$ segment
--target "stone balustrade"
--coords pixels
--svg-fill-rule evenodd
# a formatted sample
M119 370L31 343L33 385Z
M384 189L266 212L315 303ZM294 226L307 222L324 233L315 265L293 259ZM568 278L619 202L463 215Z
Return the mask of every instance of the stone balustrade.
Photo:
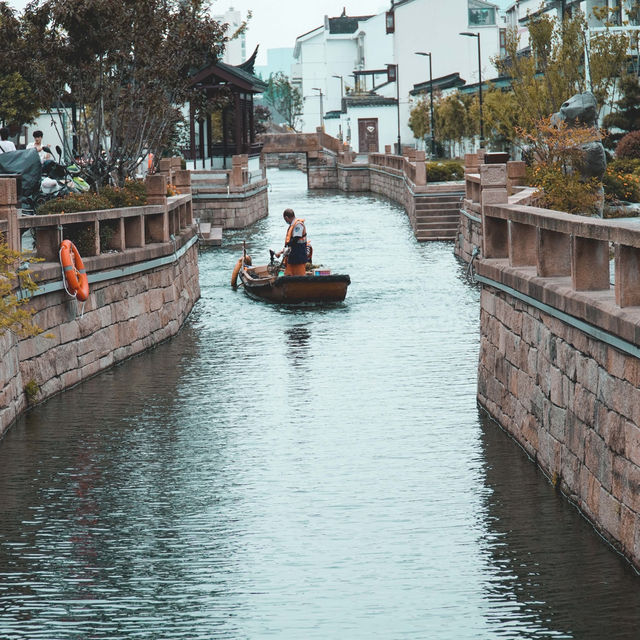
M184 230L192 227L193 223L191 196L188 194L166 197L167 188L166 177L161 174L147 175L146 183L149 204L142 206L83 212L32 216L19 216L15 210L14 216L21 235L28 230L35 230L35 256L46 262L57 262L59 245L67 229L71 229L93 239L92 247L84 246L85 257L98 256L103 253L122 252L156 243L168 243L172 235L176 237ZM21 247L21 243L14 239L14 247L18 251Z
M268 212L268 188L265 163L261 160L260 169L252 172L249 168L249 156L245 154L233 155L231 169L205 169L190 171L190 175L194 214L199 220L220 228L243 228L266 216Z

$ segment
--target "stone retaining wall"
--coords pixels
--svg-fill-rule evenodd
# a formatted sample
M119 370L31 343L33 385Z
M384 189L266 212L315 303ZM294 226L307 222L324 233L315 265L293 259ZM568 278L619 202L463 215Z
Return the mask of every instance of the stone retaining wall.
M616 548L636 566L640 567L640 338L640 230L635 223L623 220L602 220L509 203L487 204L483 206L482 258L477 261L477 276L482 285L480 324L481 341L478 374L478 401L498 423L512 434L549 477ZM614 247L615 286L610 285L610 247Z
M141 273L93 284L82 315L81 304L72 299L62 290L35 297L29 304L37 310L33 320L46 334L20 340L9 332L0 337L0 353L3 365L0 371L0 434L29 406L24 389L28 382L34 381L40 390L35 400L39 402L165 340L178 332L200 294L198 274L197 244L193 244L177 262ZM194 235L190 231L180 244Z
M321 189L339 189L337 165L337 156L331 152L325 151L321 151L317 153L310 152L308 155L307 164L308 187L310 190Z
M0 219L7 222L7 243L13 250L20 250L22 235L36 230L35 254L43 262L31 263L38 288L27 306L34 311L34 322L43 332L39 336L20 339L10 331L0 335L0 435L4 432L32 402L39 402L92 376L127 358L155 345L177 333L200 295L196 235L192 219L191 198L188 193L170 198L166 197L166 175L154 175L147 179L149 205L120 209L39 216L20 216L16 208L15 179L0 179ZM86 243L83 258L90 285L90 296L84 304L69 296L64 289L58 255L59 241L74 227L94 234L94 241ZM107 248L101 245L100 231L104 224L114 231ZM188 172L185 181L188 190Z
M257 182L244 189L242 193L212 193L207 195L201 194L194 195L193 206L193 215L203 222L209 222L212 226L227 229L235 229L244 228L263 218L268 215L268 187L266 180Z
M481 341L478 383L478 400L488 411L525 449L549 477L582 511L608 540L636 565L640 566L640 405L640 361L635 357L625 354L542 312L499 292L485 288L482 293L481 312Z

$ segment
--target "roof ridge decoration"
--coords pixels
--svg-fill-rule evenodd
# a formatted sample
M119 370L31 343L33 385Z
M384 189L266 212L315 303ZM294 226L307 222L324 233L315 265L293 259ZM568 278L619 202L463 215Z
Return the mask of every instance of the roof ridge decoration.
M253 75L255 75L254 69L258 51L259 47L259 43L255 48L255 49L251 56L246 60L240 64L235 66L240 69Z

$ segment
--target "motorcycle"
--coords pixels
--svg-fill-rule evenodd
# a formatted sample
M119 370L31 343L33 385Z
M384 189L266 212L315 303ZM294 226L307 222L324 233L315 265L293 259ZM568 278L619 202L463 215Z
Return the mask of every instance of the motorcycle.
M38 207L51 200L74 193L84 193L90 191L90 185L83 179L81 169L74 163L67 165L62 163L62 149L56 145L59 161L47 160L42 165L42 174L39 191L23 199L22 209L24 213L33 214ZM49 148L43 149L53 155Z

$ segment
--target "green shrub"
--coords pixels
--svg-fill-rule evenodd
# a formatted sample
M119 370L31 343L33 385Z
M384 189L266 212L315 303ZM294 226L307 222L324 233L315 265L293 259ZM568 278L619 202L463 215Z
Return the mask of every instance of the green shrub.
M124 189L131 193L134 197L138 197L136 201L140 204L147 204L147 191L145 182L143 180L139 180L127 179L124 185Z
M70 194L64 197L52 199L37 208L35 212L39 215L58 214L107 209L113 208L108 200L95 193L87 192L88 193Z
M129 188L126 186L122 188L110 186L105 186L100 191L100 196L108 200L112 208L121 208L141 205L146 203L146 189L143 197L140 193L139 190L135 188Z
M608 162L607 169L617 173L628 174L640 173L640 159L628 158L616 158Z
M464 178L464 167L461 162L453 160L446 160L448 161L430 162L427 163L427 182L439 182L460 180Z
M102 188L99 194L92 192L73 194L60 198L53 199L38 207L36 213L40 215L70 213L146 205L147 201L146 185L142 181L134 180L127 180L123 188L108 186Z
M633 131L623 136L616 147L615 154L617 158L627 158L640 159L640 131Z
M536 194L540 201L541 207L563 212L585 215L596 215L598 211L598 196L600 183L596 178L592 178L587 181L583 181L577 172L565 174L562 162L545 164L537 164L528 170L529 184L537 188Z
M640 202L640 178L636 175L630 172L626 172L614 162L608 166L602 180L605 193L605 200L610 203L615 203L620 201L633 202Z

